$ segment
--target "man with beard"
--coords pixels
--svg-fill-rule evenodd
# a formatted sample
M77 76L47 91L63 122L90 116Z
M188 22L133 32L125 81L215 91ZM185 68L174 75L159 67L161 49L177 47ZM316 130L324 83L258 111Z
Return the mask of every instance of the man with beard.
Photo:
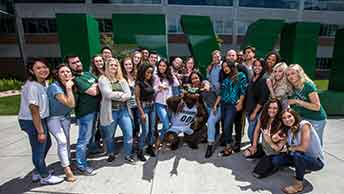
M93 128L96 115L99 109L99 104L100 98L97 82L97 77L89 72L83 72L82 64L78 56L66 56L66 62L72 71L75 78L74 80L77 87L77 91L76 93L77 99L76 103L75 112L78 122L79 126L79 133L76 148L76 157L77 167L78 173L84 175L88 176L92 176L96 174L93 169L87 165L86 154L88 144L92 135Z
M255 48L251 46L246 46L248 47L244 48L243 52L244 56L244 60L243 63L246 67L248 70L247 76L248 80L251 80L253 76L253 71L252 66L254 62L256 59L256 50Z
M194 149L198 149L198 145L200 142L203 136L205 136L207 129L205 124L206 124L208 116L207 112L204 107L204 104L200 102L199 98L199 94L195 91L185 92L182 96L174 96L167 99L167 104L172 113L171 122L171 127L167 131L163 143L165 145L169 145L172 150L176 150L181 140L180 136L184 136L184 141L188 144L190 148Z

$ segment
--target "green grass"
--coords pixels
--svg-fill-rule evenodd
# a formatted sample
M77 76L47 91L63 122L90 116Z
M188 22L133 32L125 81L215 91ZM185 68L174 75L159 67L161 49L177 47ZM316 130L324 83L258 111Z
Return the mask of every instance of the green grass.
M0 100L0 115L18 115L20 103L20 95L17 95L15 96L1 97Z
M314 82L316 85L318 89L319 90L324 91L328 90L328 88L329 80L314 80Z

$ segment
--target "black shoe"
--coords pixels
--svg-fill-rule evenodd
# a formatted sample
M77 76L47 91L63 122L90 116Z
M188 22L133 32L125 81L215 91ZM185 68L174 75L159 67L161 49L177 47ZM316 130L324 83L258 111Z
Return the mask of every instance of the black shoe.
M178 143L175 143L171 144L170 148L172 149L170 150L177 150L179 145Z
M210 158L212 156L213 152L213 145L208 145L207 148L205 156L205 158Z
M155 153L152 145L149 145L146 149L146 151L145 149L146 153L152 157L155 157L157 155Z
M144 155L142 150L139 150L137 153L137 157L140 161L145 162L147 160Z
M129 164L135 164L136 162L135 158L131 155L129 156L125 156L124 160L125 159Z
M255 178L260 179L264 177L262 175L255 172L252 172L252 174Z
M232 149L234 149L232 150L236 153L239 153L241 151L240 144L235 144Z
M198 144L194 143L188 143L188 146L192 149L198 149L198 147L199 149Z
M107 159L107 162L111 162L115 160L116 158L117 157L113 154L110 154Z

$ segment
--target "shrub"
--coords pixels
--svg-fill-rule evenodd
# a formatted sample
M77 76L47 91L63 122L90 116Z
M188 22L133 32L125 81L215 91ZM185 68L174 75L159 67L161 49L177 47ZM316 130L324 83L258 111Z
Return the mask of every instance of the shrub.
M0 91L16 90L20 90L22 85L23 85L23 82L19 81L15 79L0 79Z

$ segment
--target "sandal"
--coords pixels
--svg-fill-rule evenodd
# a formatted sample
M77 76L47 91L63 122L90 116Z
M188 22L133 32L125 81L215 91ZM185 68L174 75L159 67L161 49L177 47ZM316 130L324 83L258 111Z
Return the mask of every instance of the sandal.
M225 157L230 156L233 152L232 148L228 147L224 148L219 154L219 156Z
M302 191L304 187L303 184L303 182L301 181L296 181L293 185L287 186L283 188L282 189L283 192L287 194L294 194Z
M248 157L252 156L252 153L250 149L248 148L243 152L243 156L247 158Z

